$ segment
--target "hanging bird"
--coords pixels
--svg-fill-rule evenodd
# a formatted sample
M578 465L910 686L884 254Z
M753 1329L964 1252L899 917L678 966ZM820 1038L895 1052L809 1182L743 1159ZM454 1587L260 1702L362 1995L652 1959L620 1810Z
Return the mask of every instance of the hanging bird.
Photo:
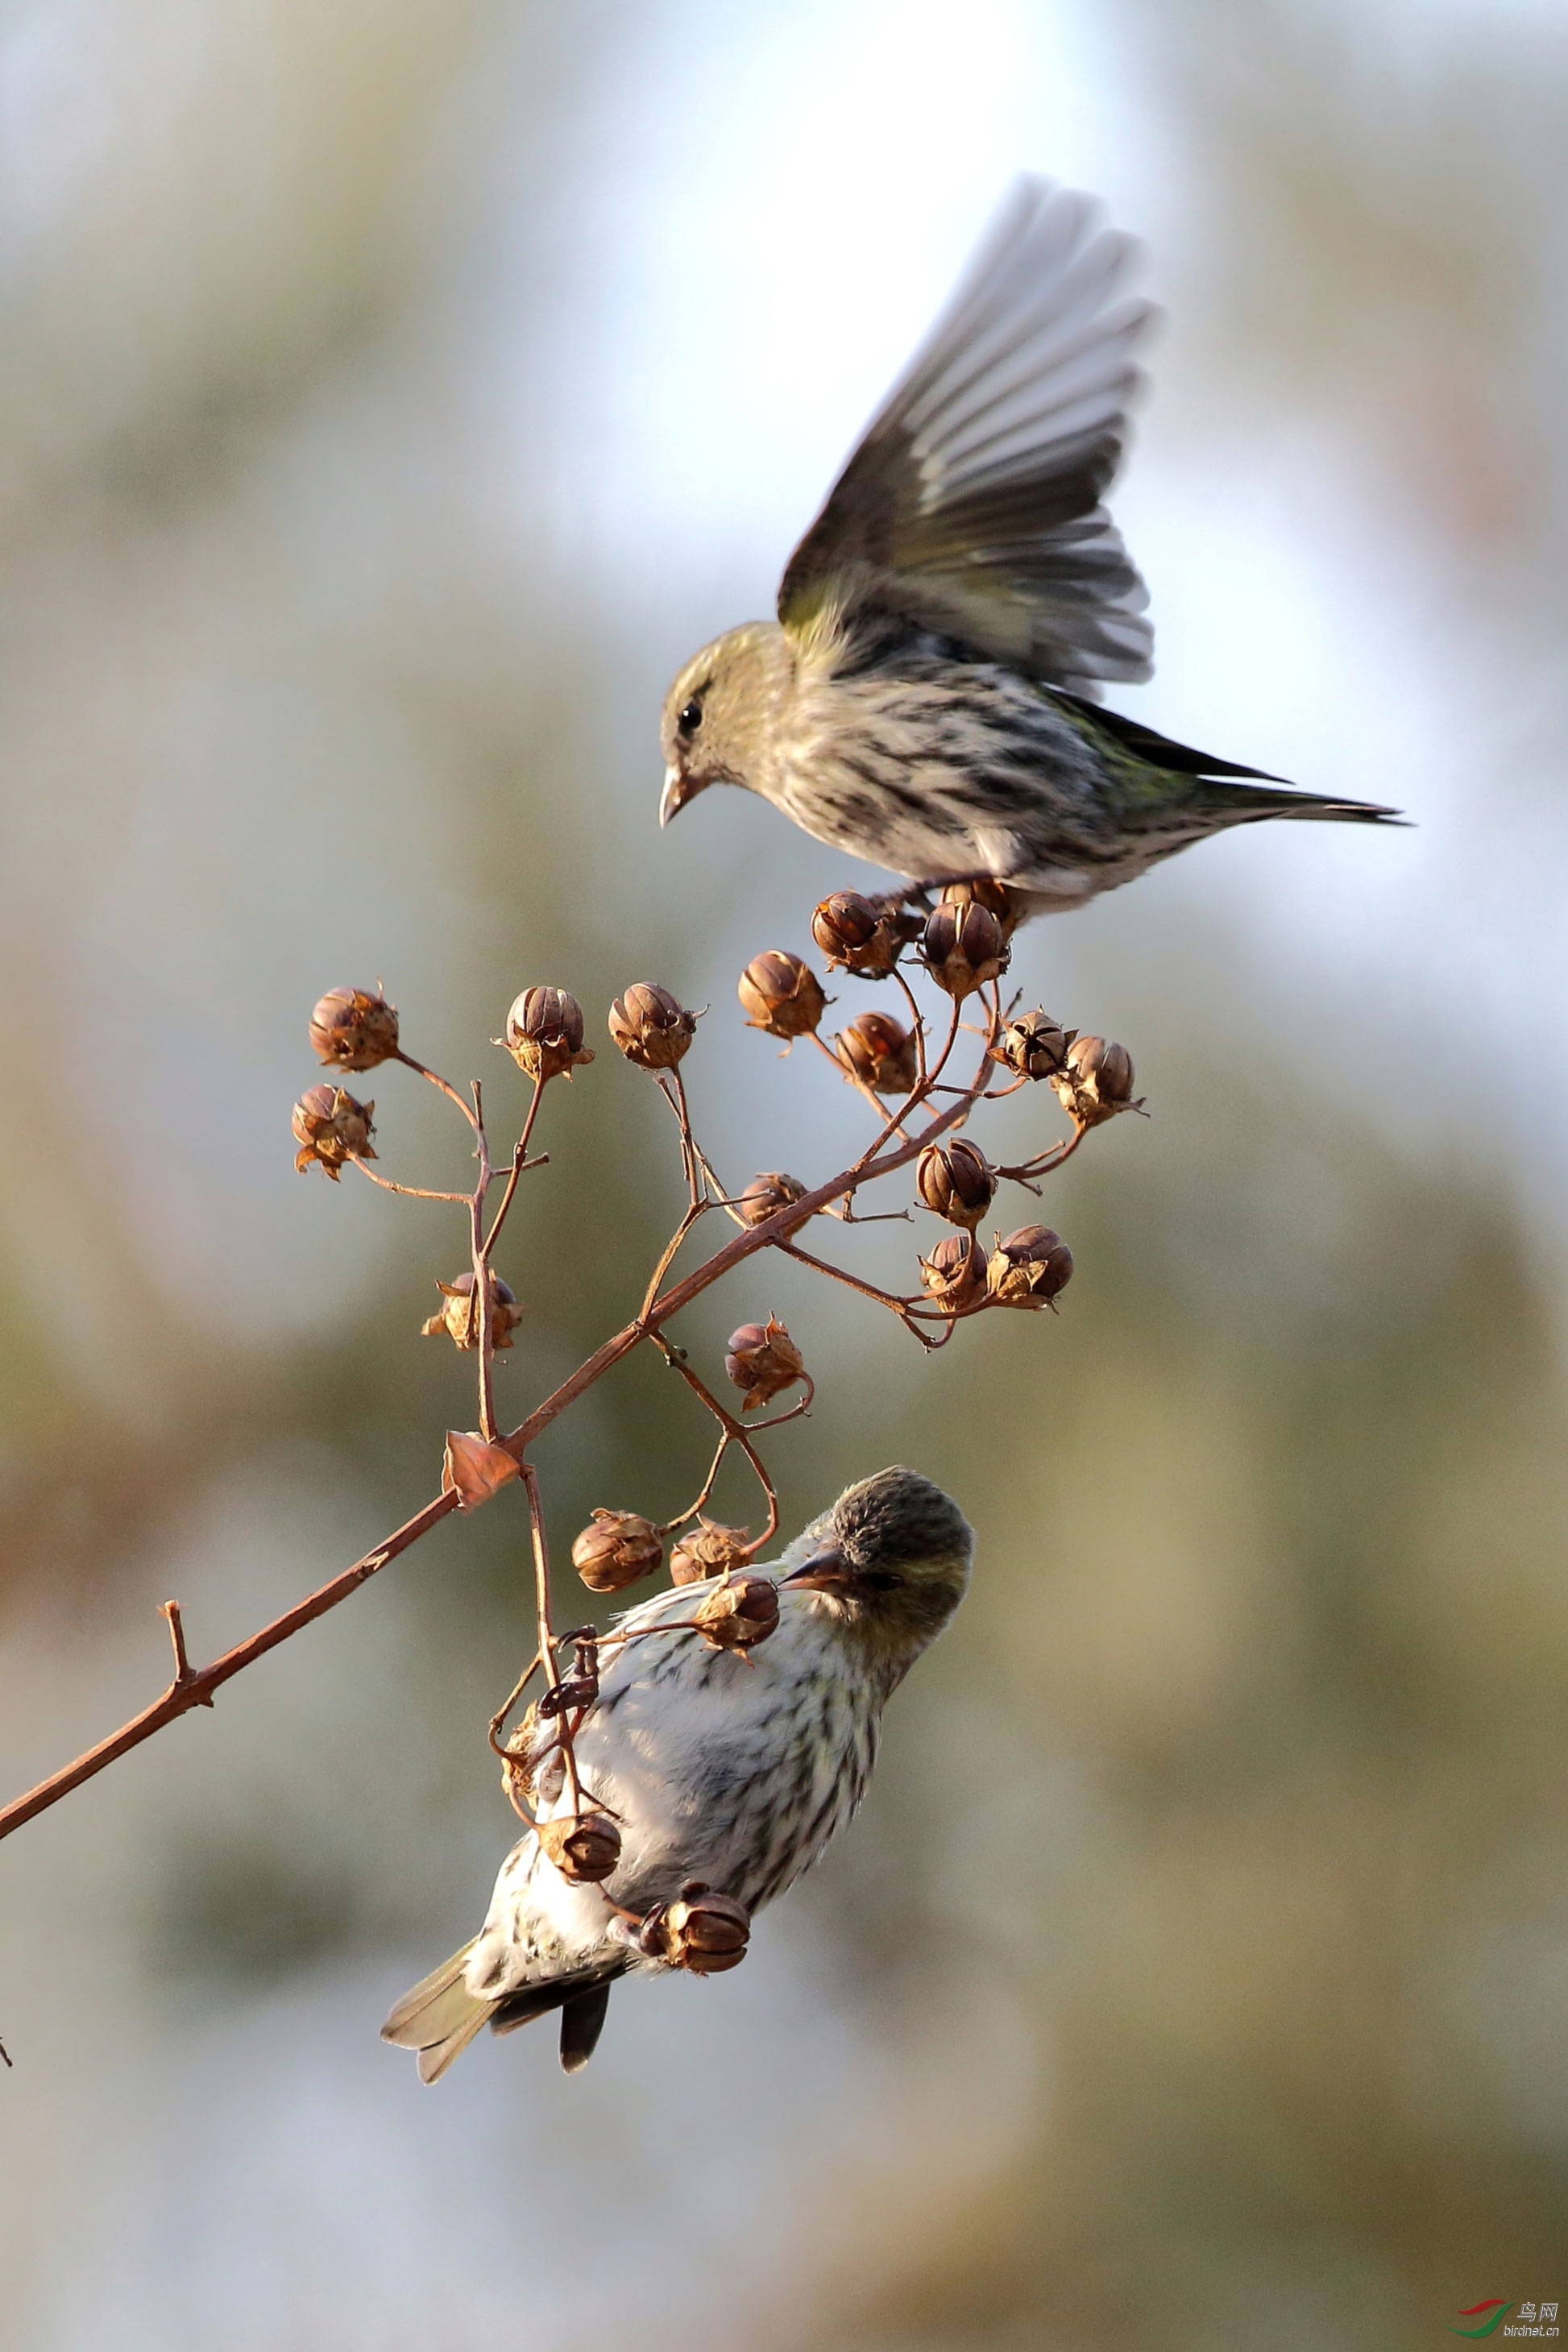
M1380 824L1396 815L1384 806L1290 791L1279 778L1178 745L1092 699L1100 681L1142 681L1152 673L1146 589L1101 501L1120 462L1139 375L1132 357L1153 313L1121 293L1133 241L1099 226L1091 200L1043 181L1024 179L1005 206L936 327L854 452L783 574L776 620L731 629L686 664L664 706L662 825L712 782L736 783L763 795L814 836L921 885L993 877L1015 887L1027 913L1076 907L1210 834L1272 816Z
M719 1580L679 1587L627 1613L603 1641L598 1697L574 1741L582 1786L610 1809L620 1835L620 1862L603 1884L568 1884L529 1832L504 1861L481 1932L397 2003L382 2030L385 2040L417 2052L420 2079L433 2083L487 2021L499 2033L559 2010L562 2065L574 2072L593 2053L616 1979L660 1966L638 1947L636 1921L696 1880L755 1912L792 1885L855 1812L873 1766L884 1702L956 1609L968 1582L973 1537L953 1501L926 1478L895 1466L848 1488L792 1546L773 1572L781 1610L775 1631L747 1657L712 1646L693 1629L628 1639L666 1620L689 1620ZM572 1811L564 1787L541 1808L542 1818Z

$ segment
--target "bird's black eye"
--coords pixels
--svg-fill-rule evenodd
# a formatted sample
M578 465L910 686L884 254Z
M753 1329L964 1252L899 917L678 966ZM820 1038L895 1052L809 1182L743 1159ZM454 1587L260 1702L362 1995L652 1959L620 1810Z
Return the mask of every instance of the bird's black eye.
M896 1589L901 1585L903 1579L896 1573L888 1571L862 1571L857 1580L863 1586L874 1591L884 1592Z
M679 734L684 739L689 739L695 734L701 722L702 709L700 701L694 698L687 702L679 714L677 725Z

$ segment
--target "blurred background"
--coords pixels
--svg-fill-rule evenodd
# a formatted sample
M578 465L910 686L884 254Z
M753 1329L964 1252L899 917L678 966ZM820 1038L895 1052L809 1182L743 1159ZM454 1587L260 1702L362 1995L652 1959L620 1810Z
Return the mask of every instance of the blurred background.
M987 1320L929 1362L877 1311L773 1265L734 1280L680 1331L710 1369L732 1323L784 1313L819 1378L816 1412L771 1443L792 1528L854 1476L901 1457L952 1486L981 1533L973 1595L895 1706L873 1798L822 1873L767 1919L738 1975L622 1991L593 2070L566 2083L545 2033L478 2046L433 2095L375 2035L388 2001L472 1929L512 1827L482 1735L527 1646L523 1517L515 1496L437 1535L328 1620L0 1849L0 2339L26 2352L585 2352L631 2339L649 2352L1405 2352L1485 2296L1568 2298L1568 1692L1564 937L1568 16L1539 0L7 0L0 17L0 877L5 1140L0 1167L0 1761L8 1795L104 1733L162 1686L168 1594L207 1657L349 1560L433 1490L443 1428L472 1421L467 1368L416 1328L465 1251L455 1213L292 1173L289 1105L315 1074L303 1024L323 987L384 978L411 1048L514 1118L525 1090L489 1043L524 983L569 985L590 1013L638 976L713 1006L688 1074L720 1170L826 1172L867 1116L821 1064L742 1029L733 977L858 870L732 793L657 835L658 701L673 667L720 626L768 609L781 562L1017 168L1094 188L1139 236L1167 322L1118 513L1154 594L1160 675L1119 705L1215 752L1411 811L1417 831L1253 828L1019 941L1026 1000L1129 1043L1153 1116L1098 1136L1049 1195L1079 1269L1059 1318ZM500 1392L512 1421L627 1311L681 1197L668 1118L606 1050L550 1108L501 1266L529 1307ZM709 1431L656 1364L631 1364L551 1434L540 1455L559 1546L600 1501L668 1513L696 1491ZM426 1183L462 1180L456 1119L406 1072L371 1080L387 1171ZM930 1222L826 1238L867 1271L906 1272ZM1019 1154L1059 1130L1035 1094L991 1133Z

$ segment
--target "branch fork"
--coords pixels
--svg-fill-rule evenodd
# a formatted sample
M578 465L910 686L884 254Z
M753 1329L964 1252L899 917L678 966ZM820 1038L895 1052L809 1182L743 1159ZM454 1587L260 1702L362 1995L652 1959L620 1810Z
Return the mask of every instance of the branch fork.
M865 976L895 980L911 1025L863 1014L829 1047L816 1033L828 1000L804 960L774 950L752 961L740 986L752 1025L786 1042L807 1033L876 1112L875 1134L846 1168L809 1188L794 1179L758 1178L739 1196L721 1181L695 1134L681 1067L698 1023L667 991L638 982L611 1010L611 1035L625 1058L649 1072L676 1119L686 1203L633 1315L510 1432L498 1425L493 1361L519 1313L492 1264L524 1175L550 1164L530 1150L548 1083L588 1063L580 1006L563 990L531 988L510 1008L504 1044L532 1087L520 1133L509 1154L492 1155L480 1082L468 1097L402 1047L396 1013L378 989L330 991L311 1015L311 1044L336 1076L395 1061L437 1088L458 1110L473 1137L476 1179L467 1193L409 1185L370 1167L371 1109L336 1085L310 1089L294 1117L299 1165L319 1164L334 1181L347 1164L384 1190L461 1208L467 1226L468 1273L444 1287L449 1309L427 1324L477 1356L477 1430L447 1432L439 1493L362 1558L207 1665L191 1665L178 1601L162 1604L173 1651L174 1678L150 1706L0 1811L3 1838L197 1705L211 1706L217 1688L338 1605L456 1511L468 1515L515 1484L526 1496L532 1561L533 1655L487 1729L511 1801L568 1877L601 1878L614 1866L609 1808L582 1782L574 1743L597 1696L599 1642L590 1627L562 1638L553 1630L546 1518L531 1451L543 1432L640 1344L653 1344L719 1427L719 1442L697 1500L662 1526L632 1513L598 1515L645 1530L629 1574L642 1575L670 1534L700 1519L708 1538L726 1534L702 1517L730 1452L742 1453L766 1502L761 1533L732 1530L713 1603L647 1633L695 1630L741 1658L769 1633L769 1580L745 1575L780 1528L778 1492L755 1440L810 1411L816 1386L793 1339L773 1319L736 1332L726 1370L753 1405L796 1385L805 1392L781 1411L750 1423L724 1403L669 1334L668 1325L715 1284L766 1251L776 1251L892 1313L928 1352L949 1346L959 1324L997 1305L1050 1305L1071 1266L1059 1237L1036 1226L1000 1240L982 1276L976 1242L960 1270L969 1287L950 1297L889 1291L802 1247L795 1236L824 1212L847 1227L908 1216L908 1209L858 1215L862 1190L905 1171L987 1106L1047 1076L1072 1123L1071 1137L993 1174L1033 1189L1077 1151L1090 1130L1135 1103L1126 1050L1002 1005L997 975L1005 963L1005 933L985 906L938 904L927 919L920 960L952 1003L938 1051L906 972L912 919L888 933L885 905L842 892L818 908L813 929L830 908L855 953L875 958ZM504 1727L534 1675L543 1674L532 1720L551 1723L574 1823L601 1825L577 1841L556 1815L537 1823L521 1803L518 1737ZM686 1276L671 1279L683 1244L713 1208L737 1229ZM978 1003L981 1052L967 1083L946 1077L961 1033L961 1007ZM626 1580L614 1541L595 1534L594 1559L607 1591ZM726 1898L701 1891L694 1916L718 1918ZM563 1677L558 1653L571 1639L577 1663ZM1007 1086L990 1087L999 1064L1015 1073ZM500 1205L488 1215L489 1192L504 1175Z

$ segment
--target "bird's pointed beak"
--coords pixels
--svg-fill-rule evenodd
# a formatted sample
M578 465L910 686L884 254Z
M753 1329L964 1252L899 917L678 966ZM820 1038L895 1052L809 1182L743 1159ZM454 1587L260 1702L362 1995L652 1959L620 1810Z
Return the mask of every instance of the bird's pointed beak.
M849 1564L841 1551L835 1548L826 1549L811 1558L781 1580L781 1590L822 1591L832 1593L847 1593L854 1591L856 1580Z
M688 802L702 789L701 783L694 780L678 765L672 764L666 768L664 785L659 804L658 821L662 830Z

